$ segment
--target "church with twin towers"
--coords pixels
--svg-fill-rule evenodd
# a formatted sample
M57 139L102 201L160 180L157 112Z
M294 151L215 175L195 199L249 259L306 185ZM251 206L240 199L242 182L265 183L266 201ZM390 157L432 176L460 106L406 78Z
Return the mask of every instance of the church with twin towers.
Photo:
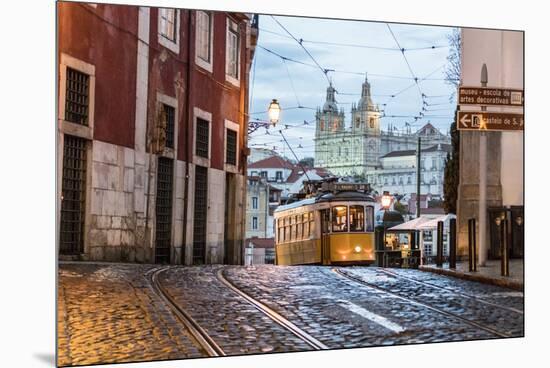
M335 96L336 91L331 82L327 89L326 99L322 107L318 107L316 112L315 151L315 166L325 168L338 176L359 176L376 187L380 188L389 173L384 158L392 158L392 166L395 166L395 157L408 157L416 148L418 135L422 137L422 150L433 147L433 150L448 151L451 143L450 136L442 133L429 122L413 133L410 126L403 132L397 132L392 128L385 131L381 129L380 120L383 114L378 105L373 102L370 83L365 75L359 101L351 105L351 123L346 123L344 110L338 106ZM411 167L406 170L401 170L405 176L410 175Z

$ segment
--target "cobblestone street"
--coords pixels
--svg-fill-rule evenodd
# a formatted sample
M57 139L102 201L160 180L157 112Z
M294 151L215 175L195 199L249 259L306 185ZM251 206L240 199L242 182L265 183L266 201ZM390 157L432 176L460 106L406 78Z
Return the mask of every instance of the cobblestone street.
M511 290L414 270L361 267L340 268L316 266L266 266L251 267L223 266L184 267L178 266L162 267L157 281L171 298L172 303L185 312L223 351L223 355L234 355L279 352L306 351L316 348L326 349L523 336L523 293ZM150 275L161 266L154 265L61 263L59 273L58 304L58 365L70 365L204 357L209 355L195 337L176 315L166 299L161 298L153 286ZM228 282L282 317L286 322L279 321L228 287L221 278L219 271ZM320 343L316 346L306 341L300 333Z

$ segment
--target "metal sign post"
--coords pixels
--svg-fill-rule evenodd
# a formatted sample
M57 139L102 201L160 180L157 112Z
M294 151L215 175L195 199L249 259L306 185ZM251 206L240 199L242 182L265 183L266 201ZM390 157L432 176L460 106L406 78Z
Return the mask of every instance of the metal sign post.
M486 227L486 211L487 167L487 139L486 132L482 131L480 136L479 157L479 213L478 217L479 221L479 266L485 266L487 256ZM484 62L481 72L481 85L483 88L487 88L488 76L487 65ZM486 106L481 106L481 112L486 111Z

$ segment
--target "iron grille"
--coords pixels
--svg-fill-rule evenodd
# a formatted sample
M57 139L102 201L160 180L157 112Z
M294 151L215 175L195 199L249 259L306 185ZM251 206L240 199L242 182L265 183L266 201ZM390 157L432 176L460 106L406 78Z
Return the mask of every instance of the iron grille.
M209 144L209 121L198 118L197 120L196 139L196 155L203 157L208 158Z
M89 75L70 68L66 68L66 87L65 110L65 120L82 125L88 125L89 92Z
M207 190L208 186L207 175L207 167L196 166L195 171L195 188L193 234L193 264L205 264L206 248L206 232L207 210Z
M175 115L175 111L174 107L167 105L164 104L163 109L164 107L164 112L166 116L166 144L165 146L169 148L174 148L174 133Z
M84 237L85 199L86 177L86 140L81 138L65 135L64 140L62 182L62 193L60 227L60 253L65 254L78 254L83 252Z
M233 165L236 165L237 139L237 132L233 130L227 128L226 156L226 163Z
M155 263L170 263L171 230L172 228L172 199L173 177L173 160L165 157L159 157L158 162L157 184L156 203L156 227L155 250Z

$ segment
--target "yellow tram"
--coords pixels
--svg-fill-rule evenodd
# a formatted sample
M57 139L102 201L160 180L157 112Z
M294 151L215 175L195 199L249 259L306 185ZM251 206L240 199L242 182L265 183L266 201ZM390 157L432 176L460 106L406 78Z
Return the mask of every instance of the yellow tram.
M305 199L286 205L280 206L274 211L275 229L275 238L276 264L281 265L316 264L369 264L375 262L374 214L379 210L379 205L372 196L364 192L356 190L334 190L336 191L323 193L315 197ZM353 187L348 184L348 188Z

